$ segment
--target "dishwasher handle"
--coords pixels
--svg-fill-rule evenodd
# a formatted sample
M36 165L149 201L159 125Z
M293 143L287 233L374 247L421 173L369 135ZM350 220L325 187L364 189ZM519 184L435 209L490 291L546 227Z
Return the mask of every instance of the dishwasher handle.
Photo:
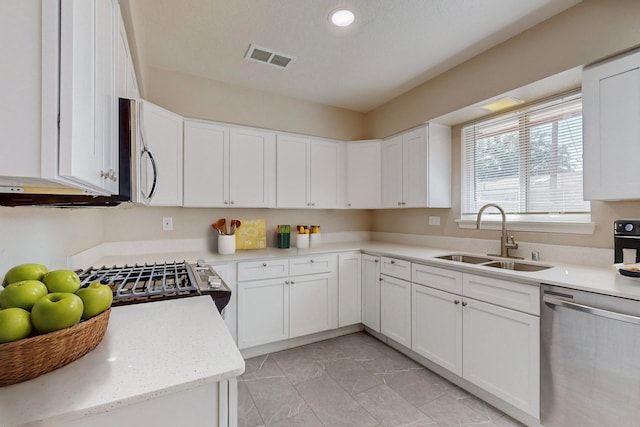
M563 299L548 295L543 295L543 302L552 305L558 306L583 312L594 315L637 325L640 325L640 317L622 313L615 312L587 305L577 303Z

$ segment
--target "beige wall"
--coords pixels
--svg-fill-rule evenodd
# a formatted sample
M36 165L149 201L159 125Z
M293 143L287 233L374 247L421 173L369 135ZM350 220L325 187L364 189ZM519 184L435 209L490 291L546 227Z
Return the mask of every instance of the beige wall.
M343 109L239 87L224 84L214 81L184 74L151 68L147 72L147 88L144 98L184 116L252 126L341 140L354 140L363 139L366 134L364 114Z
M166 239L212 238L214 234L211 224L219 218L247 220L248 219L265 219L267 226L267 242L269 246L275 246L275 228L277 224L302 225L320 225L322 233L335 233L353 231L369 231L371 227L371 212L363 210L294 210L272 209L233 209L136 207L125 206L104 211L104 241L126 241ZM173 217L174 231L162 231L162 219L166 216Z
M587 64L640 44L640 0L584 0L577 5L448 71L378 108L367 114L367 126L370 138L382 138L424 122L575 67Z

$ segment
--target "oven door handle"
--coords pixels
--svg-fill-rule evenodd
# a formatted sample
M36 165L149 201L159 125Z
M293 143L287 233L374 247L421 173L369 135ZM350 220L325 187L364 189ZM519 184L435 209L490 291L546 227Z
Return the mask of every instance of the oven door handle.
M558 298L548 295L544 295L543 300L546 304L553 305L575 310L594 315L610 319L638 325L640 325L640 317L611 311L595 307L577 303Z

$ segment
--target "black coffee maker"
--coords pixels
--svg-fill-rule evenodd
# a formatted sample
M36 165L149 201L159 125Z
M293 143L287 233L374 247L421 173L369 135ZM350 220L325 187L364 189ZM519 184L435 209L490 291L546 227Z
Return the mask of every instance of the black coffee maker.
M624 263L624 252L627 252L628 250L635 251L635 262L640 262L640 219L623 219L614 221L614 253L615 263Z

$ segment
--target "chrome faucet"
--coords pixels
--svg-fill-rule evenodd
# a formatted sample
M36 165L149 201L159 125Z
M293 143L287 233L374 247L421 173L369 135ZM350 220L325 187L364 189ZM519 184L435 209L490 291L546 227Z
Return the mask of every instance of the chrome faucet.
M506 215L503 209L499 205L492 203L488 203L481 207L477 215L476 224L476 229L480 230L481 218L482 214L486 208L491 207L495 207L500 212L502 219L501 249L500 254L488 254L507 258L517 258L522 259L521 257L509 256L509 249L517 249L518 245L515 241L513 235L508 237L507 233L506 220Z

